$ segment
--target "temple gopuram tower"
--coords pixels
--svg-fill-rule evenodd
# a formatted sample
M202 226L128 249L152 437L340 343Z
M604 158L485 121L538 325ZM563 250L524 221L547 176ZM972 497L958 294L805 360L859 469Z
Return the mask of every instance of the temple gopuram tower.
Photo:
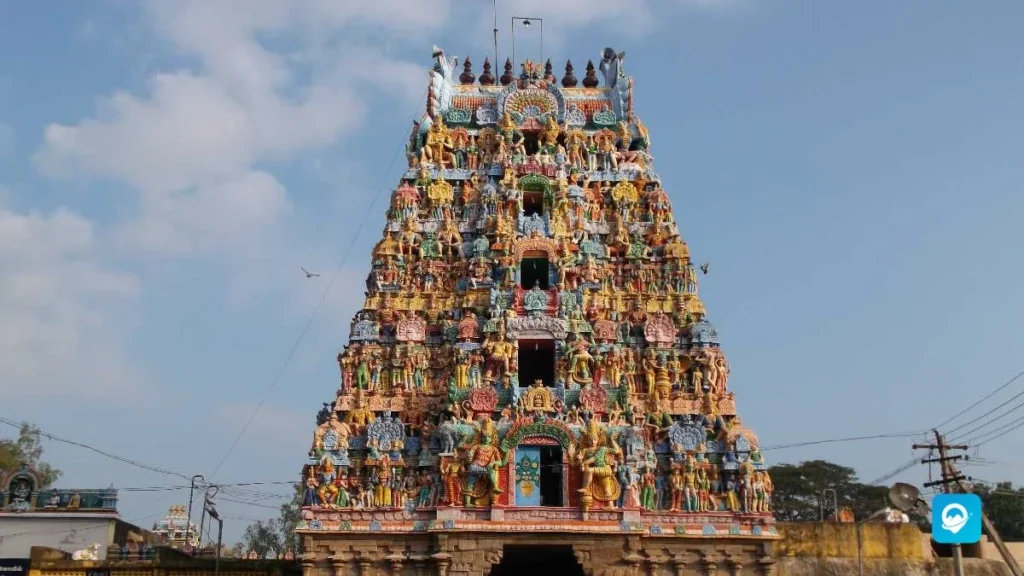
M517 76L508 60L498 79L486 59L478 80L468 60L462 65L435 47L425 116L413 125L407 150L408 168L393 192L382 237L373 250L364 305L352 321L350 340L338 357L341 387L320 412L304 474L305 489L302 534L304 576L565 574L608 575L771 574L773 542L777 539L771 508L772 485L754 434L742 424L729 383L729 367L698 291L698 271L678 230L669 198L652 164L649 131L634 113L633 80L623 69L624 55L606 47L596 68L590 61L580 82L569 62L560 81L547 66L526 61Z

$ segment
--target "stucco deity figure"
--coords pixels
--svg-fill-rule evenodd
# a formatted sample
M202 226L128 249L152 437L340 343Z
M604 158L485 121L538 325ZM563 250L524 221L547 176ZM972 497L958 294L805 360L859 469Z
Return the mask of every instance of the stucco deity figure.
M614 468L617 458L622 457L622 451L613 438L608 440L606 431L602 430L595 419L591 419L584 432L582 451L579 456L580 468L582 472L582 484L579 492L597 501L607 503L615 502L618 498L622 488L615 477Z
M434 162L439 169L446 169L453 159L453 143L450 131L445 124L443 118L439 115L434 118L427 133L424 145L421 153L421 162Z
M468 463L464 493L464 505L471 506L490 495L499 494L503 492L500 486L498 471L500 467L505 466L505 459L498 446L497 430L493 422L488 418L481 422L476 442L467 449L466 458Z

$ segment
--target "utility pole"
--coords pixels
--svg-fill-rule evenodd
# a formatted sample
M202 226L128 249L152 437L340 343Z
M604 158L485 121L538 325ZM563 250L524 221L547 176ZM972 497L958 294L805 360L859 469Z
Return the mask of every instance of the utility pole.
M966 451L969 447L965 445L952 445L946 444L945 439L937 430L933 430L936 443L923 445L914 444L913 449L922 449L937 450L940 457L922 460L922 463L939 463L942 476L941 480L925 483L924 487L941 486L943 493L968 493L972 492L966 484L967 477L961 473L952 462L968 459L963 455L948 455L949 450ZM1011 572L1015 576L1024 576L1023 572L1010 552L993 524L982 509L982 523L984 531L991 538ZM954 567L956 576L963 576L962 546L957 544L952 545L954 557Z

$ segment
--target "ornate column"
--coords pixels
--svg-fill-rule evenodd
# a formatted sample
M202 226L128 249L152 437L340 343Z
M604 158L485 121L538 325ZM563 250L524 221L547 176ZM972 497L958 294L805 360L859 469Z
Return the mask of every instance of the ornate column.
M359 576L372 576L372 568L373 560L366 556L359 556L356 560L358 564L359 568Z
M343 555L334 555L329 558L333 569L334 576L345 576L347 564L351 561L351 557Z
M718 569L718 559L713 555L708 554L702 557L701 562L703 565L703 569L706 576L716 576Z
M743 563L741 559L737 557L730 556L725 560L730 567L732 576L742 576L743 567L744 567Z
M426 566L427 560L431 557L423 555L413 555L408 558L412 561L415 569L415 576L427 576L426 570Z
M587 549L580 549L573 545L573 553L577 561L582 568L585 575L588 576L593 576L594 571L591 565L591 551Z
M449 569L451 565L452 555L445 552L439 552L432 555L431 557L435 562L437 566L437 576L448 576Z
M623 556L623 561L632 568L634 573L639 573L640 565L647 559L641 555L634 551L632 551Z
M651 574L660 574L660 566L666 561L662 558L652 557L647 557L646 562L650 567L649 569Z
M303 576L316 576L316 559L314 555L310 554L302 555L300 562L301 562Z
M403 554L395 553L384 558L389 563L391 574L395 576L400 576L402 573L403 564L407 558Z
M776 559L767 556L763 556L757 561L761 568L761 573L765 576L772 576L775 571Z
M673 570L674 576L684 576L685 571L688 563L687 559L683 557L676 556L670 559Z

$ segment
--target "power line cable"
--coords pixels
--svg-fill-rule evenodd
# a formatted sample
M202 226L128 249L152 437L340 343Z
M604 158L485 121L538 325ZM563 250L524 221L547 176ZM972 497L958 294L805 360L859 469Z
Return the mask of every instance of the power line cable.
M923 435L924 431L914 431L916 432L895 433L839 438L827 439L776 445L768 446L761 448L762 451L777 450L825 444L859 441L867 440L891 438L905 438Z
M870 482L865 484L869 486L877 486L896 476L920 463L918 458L914 457L886 474Z
M1000 428L990 431L986 434L972 439L973 441L972 446L979 447L999 438L1024 426L1024 417L1021 417ZM999 431L1005 428L1008 428L1003 431ZM995 436L991 434L996 433Z
M158 473L179 477L190 481L190 477L173 471L153 466L99 449L87 444L67 439L48 433L36 428L39 435L50 440L64 443L86 449L103 456L118 461L143 469ZM24 426L5 417L0 417L0 423L20 429Z
M1005 412L984 421L969 430L956 435L950 442L957 442L964 438L971 436L980 430L981 430L998 422L1011 414L1024 407L1024 402L1021 402L1011 408ZM983 432L980 436L985 436L988 432ZM970 442L964 442L968 444Z
M281 377L291 361L319 313L348 258L366 223L370 218L373 209L383 190L389 186L385 183L378 188L367 208L366 214L361 218L349 244L342 256L320 299L315 306L310 318L302 329L280 368L272 380L265 393L220 461L208 477L213 478L219 471L248 429L278 383ZM403 148L399 147L388 166L383 177L387 178L399 156L403 152ZM402 134L409 130L405 127Z
M981 399L934 427L935 429L939 429L948 424L969 411L983 403L1013 383L1024 375L1024 371L1021 371L1013 377ZM1024 391L1009 400L1003 405L1024 394ZM967 425L971 424L986 415L984 415L968 422ZM947 431L947 434L963 427L964 425ZM1000 408L997 405L996 409Z

